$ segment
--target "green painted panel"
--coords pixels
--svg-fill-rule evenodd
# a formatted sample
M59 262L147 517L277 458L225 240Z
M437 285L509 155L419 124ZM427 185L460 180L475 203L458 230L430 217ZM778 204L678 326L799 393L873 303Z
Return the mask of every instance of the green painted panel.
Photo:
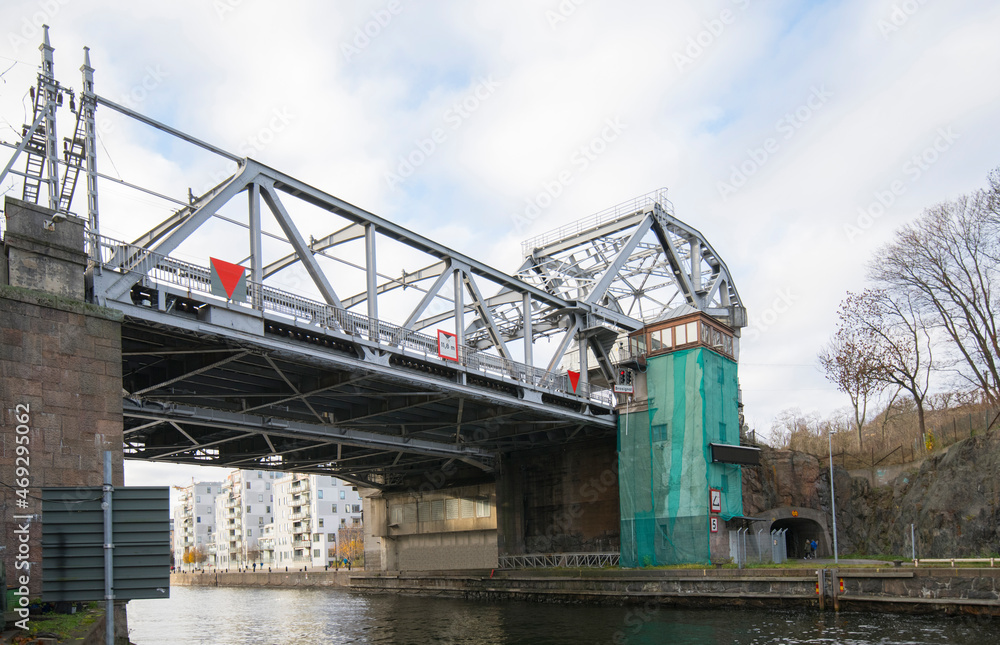
M43 599L47 601L87 601L104 599L104 565L102 492L99 487L82 488L43 488L42 521ZM169 596L170 543L169 538L169 487L126 487L114 490L112 505L112 523L114 551L112 575L115 599L120 600L164 598Z

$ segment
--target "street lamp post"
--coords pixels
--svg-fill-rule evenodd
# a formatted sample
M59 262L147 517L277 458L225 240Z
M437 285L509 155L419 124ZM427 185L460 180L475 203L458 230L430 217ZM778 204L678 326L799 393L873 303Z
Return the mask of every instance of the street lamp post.
M830 476L831 498L831 509L833 537L833 547L835 563L839 563L839 559L837 545L837 538L836 515L835 504L834 477L832 447L832 431L828 429L829 459Z

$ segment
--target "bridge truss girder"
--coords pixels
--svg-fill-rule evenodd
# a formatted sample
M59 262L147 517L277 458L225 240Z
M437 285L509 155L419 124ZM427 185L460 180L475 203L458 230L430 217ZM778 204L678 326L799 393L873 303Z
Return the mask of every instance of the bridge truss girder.
M190 463L245 464L266 468L281 462L378 486L435 461L455 460L478 472L488 471L497 452L613 431L610 392L614 340L683 302L741 328L746 314L725 264L699 232L675 218L662 190L526 242L524 263L512 276L254 160L241 157L95 94L90 59L86 54L76 136L64 161L55 156L55 115L61 93L73 94L56 83L46 31L35 118L18 144L2 143L16 150L0 177L12 173L48 187L54 222L72 213L73 187L58 191L60 164L66 177L86 172L90 296L94 301L125 312L123 378L129 455L134 457ZM182 206L129 244L100 236L97 198L98 174L94 114L98 106L113 110L236 164L237 172L204 194L181 201L116 178L115 183ZM174 259L177 251L203 255L208 228L222 221L240 228L248 279L249 303L224 302L210 295L208 268ZM434 354L431 332L442 325L455 333L461 355L456 365ZM304 208L319 214L330 233L318 238L305 235L298 223ZM319 302L280 290L288 274L305 275ZM556 341L557 350L545 370L534 367L534 342L544 336ZM560 363L574 347L581 359L582 383L572 389ZM306 372L317 369L335 383L316 387ZM241 442L253 448L243 457L227 456L228 448ZM14 160L28 150L28 172L13 171ZM361 273L360 286L342 278L340 268ZM589 355L596 357L598 380L590 383ZM41 135L53 140L36 150L29 145ZM403 324L384 323L386 313ZM233 204L246 195L246 209ZM400 377L407 364L417 370Z

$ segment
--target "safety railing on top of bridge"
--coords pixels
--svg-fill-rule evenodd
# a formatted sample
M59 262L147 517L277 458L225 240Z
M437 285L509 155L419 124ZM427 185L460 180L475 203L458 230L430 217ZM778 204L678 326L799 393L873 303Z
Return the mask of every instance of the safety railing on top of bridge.
M664 187L657 190L618 204L595 214L541 234L522 243L522 255L526 257L531 254L534 250L563 239L569 236L593 229L622 217L650 207L656 202L669 212L673 211L672 204L667 198L667 191Z
M294 322L301 322L359 337L381 345L420 354L424 357L438 357L438 341L436 337L399 326L248 280L248 291L251 303L236 303L250 310L256 302L265 311L292 318ZM118 272L142 275L152 281L176 286L187 291L211 294L211 273L208 268L159 254L127 243L103 236L90 235L88 239L88 255L103 268ZM549 371L465 346L459 348L459 363L470 369L519 381L539 389L585 397L610 407L616 403L612 390L590 386L590 382L580 381L574 390L567 374Z
M542 568L560 567L571 568L597 568L618 566L620 555L617 551L609 553L561 553L541 554L499 555L498 564L501 569Z

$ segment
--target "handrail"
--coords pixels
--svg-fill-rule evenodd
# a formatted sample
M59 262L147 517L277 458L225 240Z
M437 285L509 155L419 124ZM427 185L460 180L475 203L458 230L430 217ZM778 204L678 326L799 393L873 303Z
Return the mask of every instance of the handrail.
M921 562L930 564L935 563L950 563L951 567L954 568L956 562L961 563L966 563L989 562L992 569L995 565L995 563L999 558L989 557L991 558L941 558L937 559L925 558L918 558L913 560L914 566L919 567Z
M595 228L614 221L622 217L650 207L654 204L658 204L669 212L673 210L672 205L667 198L667 188L661 188L655 191L636 197L606 209L595 214L546 232L522 242L522 255L527 258L534 250L563 239L571 235Z
M619 565L620 554L616 552L609 553L559 553L537 554L500 555L498 559L500 569L519 568L544 568L555 567L578 568L599 568Z
M251 301L259 302L263 310L338 332L360 337L391 349L422 354L424 358L437 358L437 337L353 312L248 280L248 291L252 296ZM211 272L208 268L173 258L121 241L90 233L88 237L88 257L103 268L122 273L136 273L156 282L174 285L187 291L211 294ZM574 391L565 372L553 372L464 346L459 348L459 365L486 374L493 374L525 383L533 388L582 397L612 407L615 400L612 390L596 388L587 382L580 382ZM250 303L233 303L238 307L251 310Z

